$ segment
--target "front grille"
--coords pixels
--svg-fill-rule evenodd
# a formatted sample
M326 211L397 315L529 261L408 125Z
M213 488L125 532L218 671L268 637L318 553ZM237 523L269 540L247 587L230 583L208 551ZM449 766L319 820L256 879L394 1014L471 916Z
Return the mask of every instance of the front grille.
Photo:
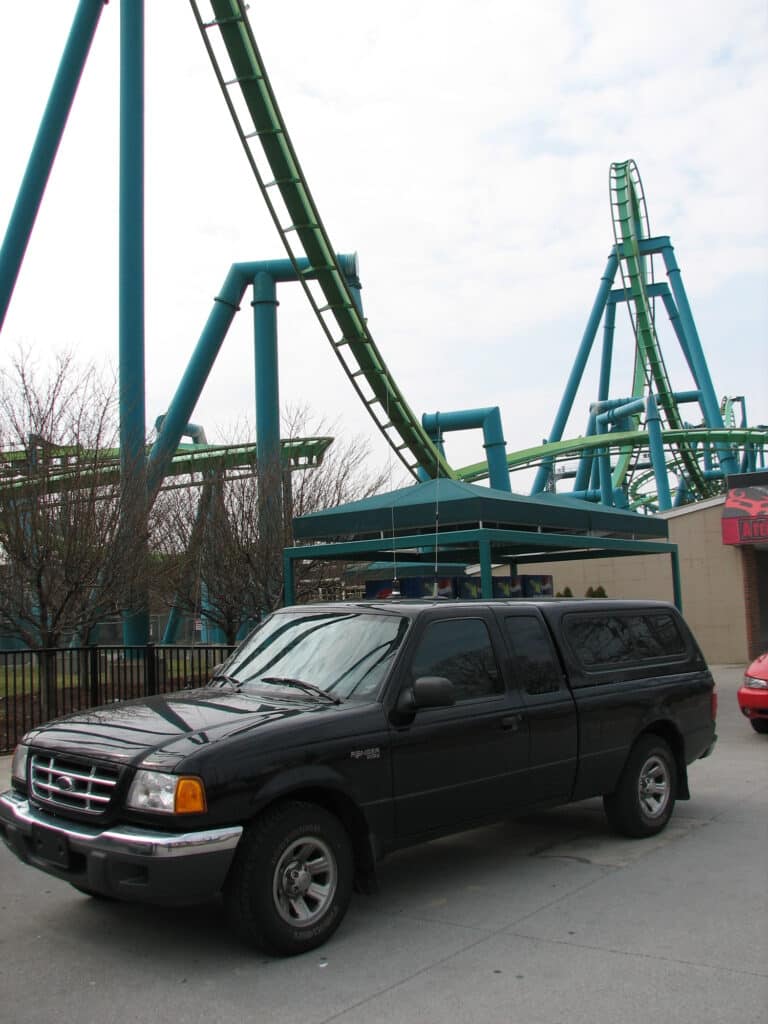
M107 810L119 778L119 768L97 764L61 755L34 754L31 759L30 776L31 791L34 798L49 805L90 814L100 814Z

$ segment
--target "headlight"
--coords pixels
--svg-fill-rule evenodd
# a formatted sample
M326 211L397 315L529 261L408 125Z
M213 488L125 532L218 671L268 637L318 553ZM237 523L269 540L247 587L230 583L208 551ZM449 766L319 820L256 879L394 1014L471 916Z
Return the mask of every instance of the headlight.
M130 787L126 803L127 807L138 810L147 810L168 814L201 813L206 810L205 790L202 781L196 777L181 776L146 770L138 770Z
M27 772L27 765L29 749L24 743L19 743L16 748L13 755L11 767L11 778L26 784Z
M768 689L768 680L749 676L745 674L744 679L744 685L753 689Z

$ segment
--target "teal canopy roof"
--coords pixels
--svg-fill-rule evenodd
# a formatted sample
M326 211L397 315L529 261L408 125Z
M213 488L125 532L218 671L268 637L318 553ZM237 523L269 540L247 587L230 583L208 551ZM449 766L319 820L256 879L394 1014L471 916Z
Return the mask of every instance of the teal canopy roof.
M437 520L440 530L473 527L500 528L607 536L631 539L662 539L668 536L667 521L626 510L617 510L575 499L551 494L529 497L444 478L428 481L294 519L294 536L297 541L355 536L361 539L378 534L411 533L426 529L434 530Z

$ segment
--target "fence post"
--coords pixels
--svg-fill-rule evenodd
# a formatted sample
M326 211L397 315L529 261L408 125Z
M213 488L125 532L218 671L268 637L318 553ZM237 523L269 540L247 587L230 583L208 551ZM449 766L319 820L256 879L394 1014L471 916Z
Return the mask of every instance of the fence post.
M88 665L89 697L91 706L95 706L101 703L99 696L100 683L99 674L99 662L98 649L96 645L89 645L88 650Z
M41 721L45 722L57 716L58 705L57 682L57 650L44 648L37 650L38 662L38 681L39 703L41 715Z
M145 695L150 696L157 694L156 649L154 643L148 643L145 647Z

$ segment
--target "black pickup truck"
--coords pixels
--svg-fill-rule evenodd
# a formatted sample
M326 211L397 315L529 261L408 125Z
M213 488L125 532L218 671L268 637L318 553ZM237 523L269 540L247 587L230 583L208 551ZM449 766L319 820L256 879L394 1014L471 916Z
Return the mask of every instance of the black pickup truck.
M717 701L712 677L687 626L672 606L657 602L553 600L473 602L439 601L310 605L278 611L255 630L203 688L97 708L30 731L14 754L11 789L0 796L0 834L17 857L93 896L169 905L196 903L222 891L227 913L240 936L268 952L293 955L316 947L334 931L345 914L353 888L374 890L376 861L392 850L533 809L602 795L609 825L626 836L649 837L665 827L677 799L689 798L687 765L713 750Z

